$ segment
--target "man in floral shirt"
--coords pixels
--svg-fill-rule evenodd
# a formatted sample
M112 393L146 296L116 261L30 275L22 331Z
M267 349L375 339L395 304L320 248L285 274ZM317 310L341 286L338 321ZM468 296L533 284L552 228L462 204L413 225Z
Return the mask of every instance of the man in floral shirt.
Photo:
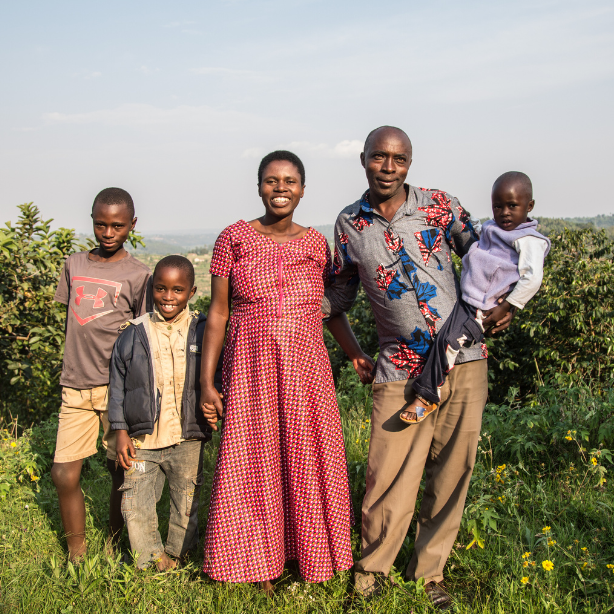
M368 135L361 158L370 188L358 201L341 211L335 227L336 248L331 283L325 294L322 312L331 317L350 310L362 282L375 316L380 348L373 388L373 407L365 499L363 503L362 558L356 565L356 591L369 598L379 591L403 543L411 521L422 476L426 468L425 489L419 514L414 553L406 572L409 579L424 578L431 601L439 607L448 607L450 599L441 586L445 565L460 526L466 494L475 460L483 410L487 395L486 347L476 346L462 350L442 390L440 407L420 423L408 426L399 418L413 398L412 380L420 373L433 338L461 296L451 257L452 250L462 257L477 238L469 217L457 199L440 190L417 188L404 183L412 160L411 141L401 129L384 126ZM493 330L501 330L509 324L508 319Z

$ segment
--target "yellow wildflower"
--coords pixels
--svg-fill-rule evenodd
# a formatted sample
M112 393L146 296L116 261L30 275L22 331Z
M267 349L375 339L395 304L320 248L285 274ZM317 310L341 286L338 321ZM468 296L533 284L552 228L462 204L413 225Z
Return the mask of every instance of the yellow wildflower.
M573 438L569 435L568 435L564 437L566 438L565 439L569 441L572 441Z
M531 566L535 567L536 566L536 562L534 561L532 561L530 562Z
M531 552L527 552L529 551L525 552L522 556L523 559L526 559L531 557Z
M587 551L587 547L581 547L582 552L583 551Z
M613 569L614 567L614 565L612 564L608 564L605 566L609 569Z
M529 563L529 562L525 560L522 564L523 568L524 568L528 567Z
M557 542L555 540L549 539L548 542L548 546L552 546L556 545Z
M30 477L31 481L36 481L40 479L38 476L32 475Z
M521 578L521 583L523 584L527 584L529 582L529 578L525 576Z
M16 445L16 441L15 443L14 441L10 443L11 447L16 447L17 443Z
M551 528L550 526L547 526L543 527L542 531L543 533L547 533L550 532Z
M584 562L582 566L582 569L586 568L588 564L587 562Z
M594 457L591 458L591 462L595 467L598 463L598 462L596 458Z
M543 561L542 562L542 566L544 570L549 571L553 570L554 566L553 562L549 560L545 560Z

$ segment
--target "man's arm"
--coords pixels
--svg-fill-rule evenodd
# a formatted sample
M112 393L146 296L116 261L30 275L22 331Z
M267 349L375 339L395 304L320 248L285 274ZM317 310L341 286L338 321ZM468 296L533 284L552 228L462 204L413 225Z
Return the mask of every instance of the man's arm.
M360 379L363 384L371 383L374 378L375 363L368 355L364 353L357 340L352 330L346 315L347 314L343 313L329 319L326 323L329 330L351 361Z
M350 310L357 296L360 281L356 265L349 259L346 252L348 248L347 241L347 234L340 214L335 225L335 253L329 285L325 288L325 292L322 304L322 313L327 317L331 318Z

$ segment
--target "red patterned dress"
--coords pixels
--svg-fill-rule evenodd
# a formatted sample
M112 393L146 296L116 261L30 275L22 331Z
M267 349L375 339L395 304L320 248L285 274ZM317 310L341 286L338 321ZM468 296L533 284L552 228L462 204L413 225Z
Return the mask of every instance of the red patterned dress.
M336 570L347 570L353 565L349 530L353 519L342 430L328 355L323 341L321 303L331 261L326 239L311 227L303 238L281 245L259 233L243 219L224 230L216 241L210 271L213 275L231 278L233 307L224 356L223 386L225 414L214 479L205 541L204 572L218 581L249 582L269 580L280 576L286 560L297 559L301 575L308 582L319 582L329 579Z

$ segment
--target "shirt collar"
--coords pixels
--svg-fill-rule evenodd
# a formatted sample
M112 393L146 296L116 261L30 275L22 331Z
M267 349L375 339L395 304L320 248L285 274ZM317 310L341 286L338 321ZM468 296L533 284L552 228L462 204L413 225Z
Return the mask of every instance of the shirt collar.
M155 306L152 315L152 322L155 324L159 324L164 325L164 327L168 329L169 325L172 329L179 328L190 314L189 305L187 305L178 315L176 319L172 323L168 323L164 318L159 312Z
M415 211L417 204L416 189L406 183L404 185L407 193L407 197L404 203L398 209L393 218L394 220L403 215L412 215ZM372 214L373 213L380 215L369 203L369 190L366 190L362 196L359 203L360 208L363 212Z

